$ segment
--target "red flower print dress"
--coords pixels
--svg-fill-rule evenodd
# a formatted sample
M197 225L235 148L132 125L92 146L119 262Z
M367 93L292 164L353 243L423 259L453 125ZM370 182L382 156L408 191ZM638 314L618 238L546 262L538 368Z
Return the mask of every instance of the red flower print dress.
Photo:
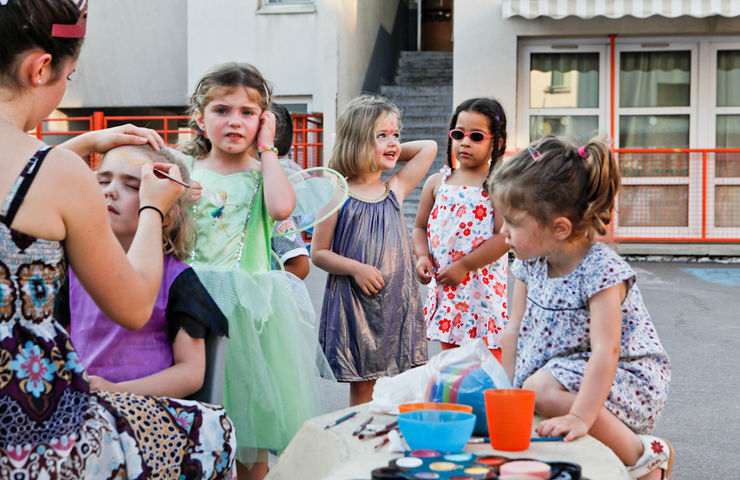
M424 310L428 339L459 345L465 338L482 338L489 348L500 348L503 330L508 320L506 311L508 258L505 254L495 262L477 270L469 272L461 284L454 287L439 285L434 276L429 284ZM472 251L486 240L493 236L494 211L485 188L479 187L448 185L446 181L451 173L450 167L443 167L443 177L427 225L428 246L435 273Z

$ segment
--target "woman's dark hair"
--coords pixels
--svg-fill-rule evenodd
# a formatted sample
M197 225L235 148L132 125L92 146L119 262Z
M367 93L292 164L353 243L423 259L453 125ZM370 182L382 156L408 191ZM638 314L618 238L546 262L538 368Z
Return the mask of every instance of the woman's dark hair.
M40 49L52 55L51 67L54 73L60 72L61 66L68 60L76 58L79 54L83 39L52 37L52 25L57 24L75 24L80 17L81 11L72 0L7 0L6 5L0 5L0 66L0 87L21 88L23 85L18 75L21 59L19 55L33 49Z
M455 129L458 117L461 112L468 111L476 112L485 116L489 119L489 128L490 132L493 136L491 139L494 147L492 152L488 178L493 170L499 159L503 157L505 150L507 137L506 128L506 117L503 108L497 100L489 98L480 97L466 100L457 107L450 120L449 130ZM448 137L447 142L447 164L453 170L452 159L452 139ZM487 179L483 184L484 189L487 189Z

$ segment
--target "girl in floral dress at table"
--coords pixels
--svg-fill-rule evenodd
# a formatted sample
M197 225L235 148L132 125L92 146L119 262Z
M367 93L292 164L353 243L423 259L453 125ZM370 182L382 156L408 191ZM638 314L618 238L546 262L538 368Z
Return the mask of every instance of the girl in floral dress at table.
M633 478L654 479L669 477L673 464L673 449L667 441L649 434L655 426L664 407L670 382L671 366L636 284L635 271L605 244L593 240L595 234L606 235L620 181L618 167L610 149L602 140L593 139L579 149L556 137L547 136L508 160L495 170L489 188L494 204L504 219L501 232L517 258L511 269L516 278L508 326L504 334L503 365L514 386L536 391L535 412L547 417L536 429L540 436L564 436L566 442L588 434L610 447L625 465Z

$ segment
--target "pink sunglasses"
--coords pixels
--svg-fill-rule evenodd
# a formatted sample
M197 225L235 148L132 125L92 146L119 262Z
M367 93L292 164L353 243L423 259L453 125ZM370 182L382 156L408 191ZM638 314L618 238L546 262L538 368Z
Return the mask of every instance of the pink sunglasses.
M470 137L471 142L478 143L484 141L485 139L494 137L494 134L485 134L479 131L475 131L467 133L460 129L454 129L449 132L449 137L456 141L460 141L466 137Z

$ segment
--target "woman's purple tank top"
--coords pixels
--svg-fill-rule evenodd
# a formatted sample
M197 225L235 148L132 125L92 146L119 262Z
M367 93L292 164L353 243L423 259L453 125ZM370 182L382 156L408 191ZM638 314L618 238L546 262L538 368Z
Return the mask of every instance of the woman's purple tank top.
M179 274L189 267L184 263L169 255L165 255L162 282L150 320L139 331L130 331L118 325L103 314L79 282L70 268L69 275L70 338L88 375L96 375L114 383L145 377L169 367L173 364L172 346L168 334L168 326L166 312L170 287Z

